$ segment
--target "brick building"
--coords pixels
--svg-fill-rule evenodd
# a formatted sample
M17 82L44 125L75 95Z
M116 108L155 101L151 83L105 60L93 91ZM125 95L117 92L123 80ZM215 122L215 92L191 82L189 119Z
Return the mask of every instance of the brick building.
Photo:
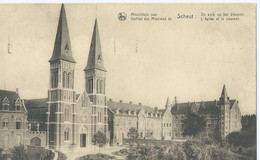
M219 132L220 136L224 138L230 133L234 131L238 131L242 128L241 123L241 113L238 105L238 101L234 99L235 100L229 100L226 89L225 84L224 86L219 100L210 101L192 102L181 103L177 103L173 106L171 111L172 115L173 129L173 139L183 138L183 120L185 119L189 112L195 113L203 117L206 121L206 127L204 131L200 135L200 137L212 137Z

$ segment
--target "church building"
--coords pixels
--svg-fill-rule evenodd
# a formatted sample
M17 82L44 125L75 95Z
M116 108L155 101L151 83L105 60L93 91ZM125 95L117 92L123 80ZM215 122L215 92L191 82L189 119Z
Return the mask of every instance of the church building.
M176 97L172 103L168 97L164 108L153 107L145 105L141 103L135 104L132 102L126 103L121 100L117 102L107 98L106 93L106 78L107 70L105 69L97 19L95 19L91 42L89 52L80 54L88 54L88 58L85 69L82 72L85 78L85 87L83 93L77 94L74 88L75 80L75 69L76 61L73 57L73 47L71 44L67 19L64 5L62 4L60 12L57 31L54 45L52 55L49 60L50 67L48 97L38 99L22 100L17 92L0 90L0 118L1 122L0 131L0 148L7 149L19 144L46 147L58 150L67 150L91 147L94 134L100 131L105 134L111 145L122 145L128 137L128 132L130 128L136 128L139 134L139 139L162 140L172 140L184 138L183 133L183 121L190 112L203 116L206 121L206 129L198 136L203 137L213 137L216 133L220 134L221 138L225 138L230 132L241 130L241 115L238 101L234 99L229 99L225 85L224 86L219 100L195 102L178 103Z

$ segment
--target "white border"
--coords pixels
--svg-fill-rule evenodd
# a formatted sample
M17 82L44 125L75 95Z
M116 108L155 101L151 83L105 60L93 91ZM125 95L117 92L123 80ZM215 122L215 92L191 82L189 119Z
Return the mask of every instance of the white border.
M256 3L257 5L256 13L257 19L256 27L257 31L257 39L256 44L257 55L259 55L259 51L257 48L257 46L260 46L258 39L259 39L259 31L258 33L259 19L260 15L259 14L259 8L260 2L257 0L246 0L248 1L242 0L219 0L221 1L213 0L212 1L206 0L160 0L162 1L156 0L123 0L125 1L119 0L98 0L100 1L94 0L0 0L0 4L3 3ZM258 64L259 62L259 56L257 56L257 81L255 82L259 82L259 70L260 68ZM258 138L260 136L259 130L260 125L258 125L260 121L260 120L259 116L257 116L257 135ZM259 85L257 85L257 105L258 107L259 105L259 96L258 98L259 92ZM257 113L258 114L256 115L260 115L260 111L257 106ZM257 147L257 154L258 153L260 153L260 147ZM257 146L260 144L260 140L257 138ZM259 157L260 157L260 156L256 156ZM259 159L260 159L260 158L256 158Z

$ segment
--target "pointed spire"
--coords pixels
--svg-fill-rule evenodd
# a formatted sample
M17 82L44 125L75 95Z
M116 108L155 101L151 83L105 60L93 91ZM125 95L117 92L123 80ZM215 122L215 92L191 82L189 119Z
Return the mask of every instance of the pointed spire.
M229 101L229 97L228 97L226 89L225 84L224 84L221 95L220 100L223 102L228 102Z
M104 66L104 62L101 49L100 37L99 36L98 24L97 19L95 19L95 23L92 38L89 53L87 67L86 65L85 70L96 69L103 70L101 71L106 71L106 70Z
M165 107L170 107L171 105L169 97L168 96Z
M53 54L49 62L52 61L60 59L74 63L76 63L72 55L71 44L70 39L68 26L67 22L65 9L64 4L62 4L60 12L60 14L58 26L56 36L54 47Z

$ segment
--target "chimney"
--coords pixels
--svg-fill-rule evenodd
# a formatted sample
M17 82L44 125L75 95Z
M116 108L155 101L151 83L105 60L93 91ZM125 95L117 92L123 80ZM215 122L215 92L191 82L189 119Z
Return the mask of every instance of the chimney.
M175 104L179 103L177 101L177 96L175 96L174 99Z
M130 101L129 104L132 104L132 101Z
M114 100L112 99L111 97L109 100L110 102Z
M158 112L158 107L156 107L155 106L154 111Z
M123 103L123 100L119 100L120 103Z
M19 92L19 89L17 87L16 89L16 94L20 93Z
M143 104L139 102L140 107L141 105Z
M215 106L217 106L217 100L213 101L215 102Z

